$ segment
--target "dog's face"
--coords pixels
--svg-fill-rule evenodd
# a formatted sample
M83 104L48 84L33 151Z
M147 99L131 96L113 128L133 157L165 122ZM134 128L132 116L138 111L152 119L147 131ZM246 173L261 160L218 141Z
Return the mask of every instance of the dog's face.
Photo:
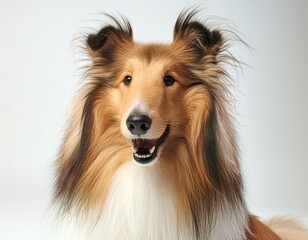
M172 53L172 46L164 45L157 46L153 45L145 46L136 45L132 55L134 56L125 60L126 63L119 77L116 87L118 91L116 102L118 102L120 113L120 126L122 135L132 142L132 151L134 159L139 163L143 164L154 163L162 151L164 143L168 142L170 138L174 138L179 137L179 133L175 130L180 128L185 120L185 110L183 106L183 98L187 84L179 72L176 59Z
M183 71L184 65L180 63L175 53L175 46L171 44L167 45L150 45L130 44L130 50L113 59L113 63L117 68L118 75L111 82L112 87L107 91L111 92L109 99L114 107L118 119L114 122L115 126L130 143L133 157L138 163L143 164L154 163L162 151L165 144L172 138L173 142L182 135L184 130L183 126L187 120L187 113L184 105L184 98L191 83L187 80Z

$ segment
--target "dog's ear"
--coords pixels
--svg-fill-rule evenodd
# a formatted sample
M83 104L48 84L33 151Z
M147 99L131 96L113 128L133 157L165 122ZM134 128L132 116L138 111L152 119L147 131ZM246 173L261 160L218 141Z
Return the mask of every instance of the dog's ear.
M188 12L184 10L179 16L176 22L174 29L174 41L183 41L193 50L195 55L200 58L204 57L206 55L212 55L216 56L219 52L221 48L223 41L221 32L218 30L211 30L202 23L194 19L197 12L195 11Z
M114 57L114 53L115 53L117 48L121 47L124 43L133 43L133 34L131 26L129 22L125 19L123 24L118 21L110 16L115 24L106 26L101 29L101 30L94 34L90 34L87 38L86 44L89 52L90 56L95 57L100 57L107 61L113 61Z

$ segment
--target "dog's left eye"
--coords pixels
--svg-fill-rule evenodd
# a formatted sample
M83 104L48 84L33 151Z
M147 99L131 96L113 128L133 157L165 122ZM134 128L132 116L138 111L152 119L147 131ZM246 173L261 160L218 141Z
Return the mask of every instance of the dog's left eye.
M169 75L167 75L166 77L165 75L164 82L166 86L170 86L174 84L175 81L173 77Z
M125 85L125 86L129 86L132 80L132 77L128 75L126 76L125 77L123 81Z

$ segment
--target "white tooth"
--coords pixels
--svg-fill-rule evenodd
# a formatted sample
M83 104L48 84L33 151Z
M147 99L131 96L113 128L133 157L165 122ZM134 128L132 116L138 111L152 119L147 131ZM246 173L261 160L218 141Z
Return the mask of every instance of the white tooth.
M155 149L155 146L154 146L149 150L150 154L154 154L153 153Z
M135 153L135 156L139 158L147 158L151 157L152 154L149 154L143 155Z

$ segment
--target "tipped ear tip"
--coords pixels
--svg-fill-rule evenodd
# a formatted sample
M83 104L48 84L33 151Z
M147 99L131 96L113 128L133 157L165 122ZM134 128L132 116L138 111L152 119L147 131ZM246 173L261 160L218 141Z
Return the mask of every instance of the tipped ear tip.
M95 34L92 34L88 35L88 36L86 40L87 45L92 49L95 50L93 48L95 44Z
M106 40L106 38L102 36L104 35L98 34L90 34L87 38L86 43L87 41L88 46L94 51L95 51L99 50Z
M214 30L211 32L212 44L213 45L214 45L220 42L222 38L222 35L220 31L218 30Z

